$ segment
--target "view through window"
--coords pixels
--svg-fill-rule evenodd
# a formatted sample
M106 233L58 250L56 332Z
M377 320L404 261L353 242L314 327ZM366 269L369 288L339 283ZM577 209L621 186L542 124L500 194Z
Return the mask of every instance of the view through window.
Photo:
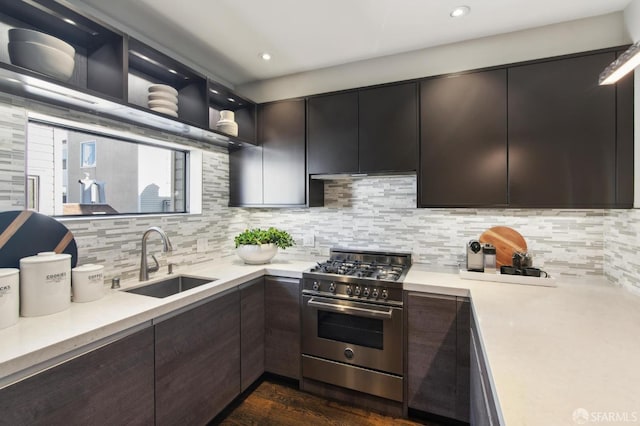
M27 149L27 208L52 216L159 213L186 213L186 177L188 152L113 137L34 121L30 121L28 126Z

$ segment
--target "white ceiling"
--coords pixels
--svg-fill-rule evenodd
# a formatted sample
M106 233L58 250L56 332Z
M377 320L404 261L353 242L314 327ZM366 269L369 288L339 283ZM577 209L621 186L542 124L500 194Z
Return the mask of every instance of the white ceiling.
M366 59L577 19L623 10L632 0L325 0L319 1L295 0L73 0L77 5L85 4L172 52L177 53L202 69L233 84L238 84ZM448 15L458 5L469 5L471 13L455 20ZM265 50L274 58L266 63L258 55Z

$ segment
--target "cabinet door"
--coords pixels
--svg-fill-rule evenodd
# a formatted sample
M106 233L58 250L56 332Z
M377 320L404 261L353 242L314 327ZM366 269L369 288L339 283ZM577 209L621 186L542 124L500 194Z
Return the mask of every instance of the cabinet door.
M158 323L155 327L156 419L157 425L196 424L205 424L213 418L240 393L240 323L239 292L235 290L218 298Z
M289 100L259 105L259 141L263 149L263 202L267 205L304 205L306 201L305 111L305 100Z
M457 306L457 313L456 322L457 326L456 349L456 395L455 418L465 422L469 422L470 416L470 358L471 354L470 343L470 317L471 313L470 302L468 299L458 297L456 302Z
M117 425L131 424L142 425L154 425L153 329L150 327L141 331L76 358L0 390L0 423L8 425Z
M455 297L410 293L407 298L408 332L408 407L451 418L455 418L456 410L456 376L457 356L456 352L457 324L456 320L457 310L457 303Z
M265 371L299 380L300 372L300 283L299 279L265 277Z
M507 202L507 77L505 69L428 79L420 83L420 126L421 131L419 189L421 207L488 206L505 206Z
M616 207L629 208L633 207L634 191L634 74L631 73L617 83L616 88L617 110L617 137L616 192Z
M229 148L229 206L261 205L263 201L262 147L245 144L240 147Z
M471 371L470 378L470 402L471 406L470 417L470 424L473 426L491 426L500 424L496 400L494 399L492 390L488 375L488 368L481 348L476 325L471 317L470 344L471 355L470 364Z
M595 208L615 205L616 149L616 89L612 86L598 86L598 78L601 71L615 59L615 53L609 52L512 67L508 69L508 117L510 206L520 207Z
M361 172L383 172L390 171L405 172L417 170L418 162L417 158L418 148L418 115L417 88L416 83L407 83L362 90L359 93L359 164Z
M241 330L241 391L245 390L261 376L264 372L264 331L265 326L264 293L264 279L262 277L240 286Z
M359 171L358 160L358 92L353 92L344 93L310 98L307 103L308 120L307 125L308 151L308 170L310 174L351 173Z

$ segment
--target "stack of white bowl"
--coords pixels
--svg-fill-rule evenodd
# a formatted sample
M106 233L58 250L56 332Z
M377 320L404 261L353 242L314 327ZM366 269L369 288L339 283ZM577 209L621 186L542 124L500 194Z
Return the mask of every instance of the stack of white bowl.
M148 90L148 107L153 111L174 117L178 117L178 91L174 88L170 86L162 84L157 84L149 86Z
M10 59L12 64L39 72L46 75L62 80L67 81L72 76L75 64L75 49L67 43L57 38L44 33L28 29L18 28L13 28L8 31L9 40L8 47Z

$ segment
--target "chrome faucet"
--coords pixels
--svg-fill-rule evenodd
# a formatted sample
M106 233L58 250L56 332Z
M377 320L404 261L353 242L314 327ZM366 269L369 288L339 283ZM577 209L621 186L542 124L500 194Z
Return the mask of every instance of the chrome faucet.
M141 260L139 278L140 281L145 281L149 279L149 272L155 272L159 270L159 264L155 256L152 255L155 265L151 267L148 266L147 259L147 239L152 232L157 232L161 237L163 245L163 252L172 252L172 246L169 238L161 228L157 227L151 227L144 232L142 239L142 245Z

